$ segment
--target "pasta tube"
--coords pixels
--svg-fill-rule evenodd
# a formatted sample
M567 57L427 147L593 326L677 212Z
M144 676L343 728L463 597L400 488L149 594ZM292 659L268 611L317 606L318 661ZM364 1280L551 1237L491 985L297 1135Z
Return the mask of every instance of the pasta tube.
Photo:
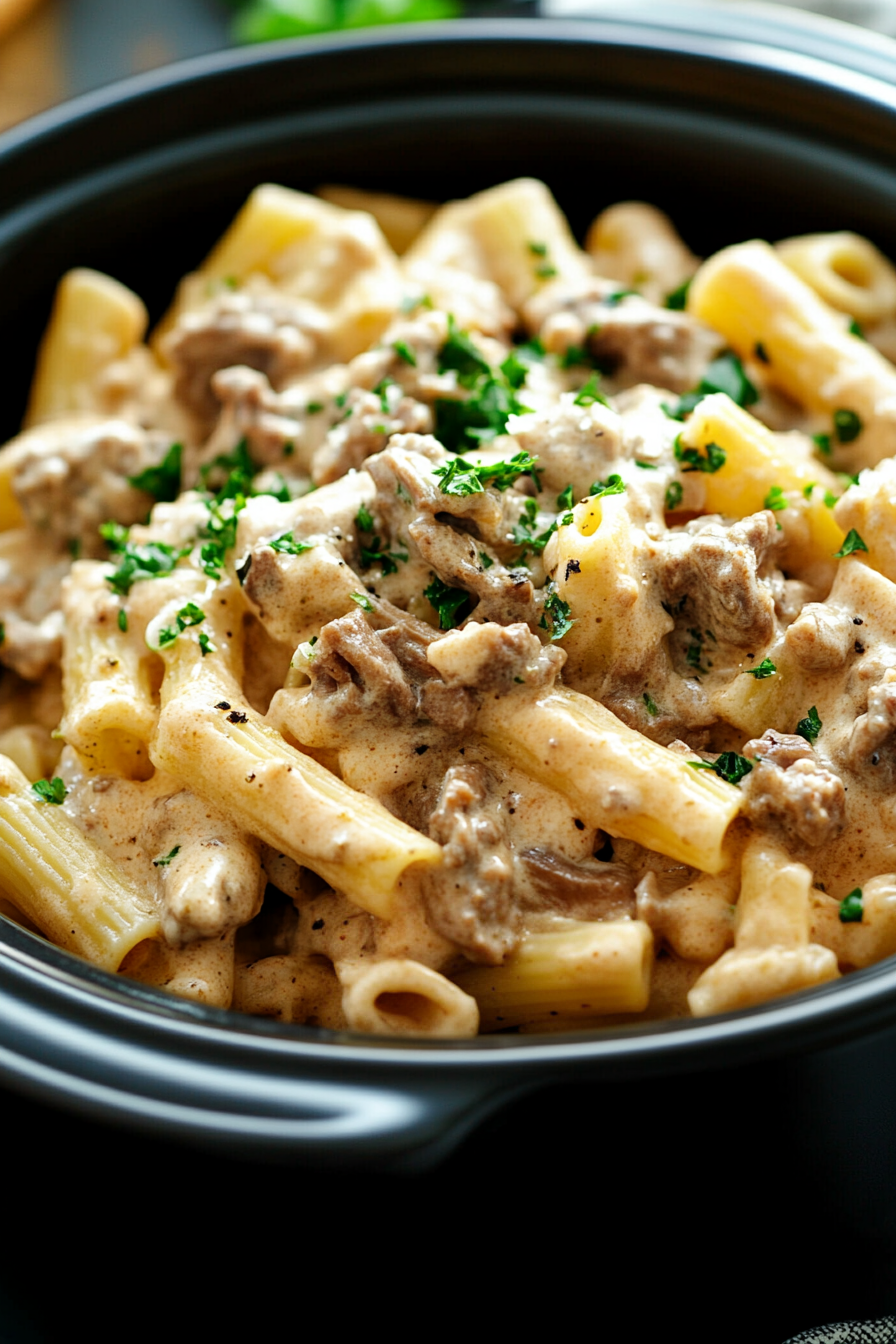
M688 310L720 332L742 358L754 357L759 348L767 381L836 427L836 416L846 415L849 428L837 458L855 468L870 466L896 451L896 370L871 345L847 331L843 318L826 305L804 281L794 274L765 242L753 241L725 249L704 263L693 279L688 294Z
M95 409L93 388L96 379L109 363L126 355L142 340L148 321L147 309L137 295L112 278L92 270L80 268L68 272L59 283L49 324L41 344L25 422L29 426L67 414Z
M794 862L781 846L761 835L749 840L743 853L741 889L735 927L735 946L704 971L687 996L693 1015L705 1016L749 1006L839 977L836 955L829 949L809 942L811 872L805 865Z
M160 937L159 917L148 899L123 878L118 868L84 836L59 805L40 801L22 773L6 757L0 757L0 883L27 917L52 941L110 971L117 970L125 955L141 941Z
M557 1015L564 1017L592 1017L625 1012L642 1012L648 1005L653 961L653 938L649 925L637 919L576 924L572 922L555 931L533 933L525 938L517 952L501 966L474 968L459 973L457 983L479 1003L482 1030L494 1030Z
M185 640L174 653L165 653L168 668L162 690L163 701L158 730L151 748L152 763L187 783L198 795L236 815L244 829L315 872L367 911L388 918L396 885L405 869L414 863L437 864L442 859L440 846L401 822L377 802L350 788L315 760L288 745L241 697L235 684L215 675L189 655Z
M390 1035L459 1038L476 1035L479 1027L479 1012L475 999L444 976L419 962L403 958L388 958L363 967L340 964L337 969L346 986L342 1004L348 1026L358 1030Z
M790 238L779 242L775 249L781 259L827 303L863 323L875 323L896 314L896 269L868 239L850 232L841 231Z
M573 690L557 689L537 697L510 695L484 701L477 725L494 747L533 777L568 797L585 823L626 838L709 873L719 872L724 865L723 843L727 829L740 807L738 790L709 771L693 769L687 760L628 728L604 706Z

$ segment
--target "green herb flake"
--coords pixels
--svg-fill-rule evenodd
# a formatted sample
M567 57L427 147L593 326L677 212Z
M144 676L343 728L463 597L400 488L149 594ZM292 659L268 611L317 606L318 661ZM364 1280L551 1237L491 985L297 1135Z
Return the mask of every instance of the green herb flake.
M729 783L736 785L753 770L753 763L747 758L729 750L720 754L714 762L692 761L687 762L691 767L698 770L711 770L721 778Z
M797 735L801 736L811 744L816 740L823 728L816 706L812 706L808 712L807 716L799 721L795 731Z
M538 257L546 257L548 251L547 244L543 242L529 241L527 244L528 249L531 254Z
M856 319L852 318L850 321L848 328L849 334L850 334L862 340L866 339L863 329Z
M824 503L829 509L833 509L840 497L830 490L826 490L824 496Z
M656 704L649 694L646 690L642 695L642 699L648 714L653 717L659 715L659 710Z
M556 498L556 505L558 510L568 510L573 508L575 503L574 489L572 484L568 484Z
M205 618L205 612L193 602L189 602L178 611L176 618L177 624L181 631L187 628L200 624Z
M667 309L677 311L683 311L686 307L688 293L691 282L690 278L671 291L666 297L664 305Z
M42 802L54 805L61 805L65 800L67 793L63 780L58 777L54 777L50 780L42 779L31 784L31 789Z
M853 442L862 431L863 427L862 421L856 412L845 408L838 408L833 414L834 432L839 443L846 444Z
M705 445L705 456L699 449L682 446L679 435L675 442L674 453L676 460L683 464L683 472L700 472L710 474L716 473L725 463L727 459L727 453L717 444L711 441Z
M598 499L607 496L622 494L625 490L625 483L617 473L612 473L605 483L599 480L592 483L590 490L591 497Z
M438 613L440 630L449 630L458 626L467 613L463 609L471 604L470 594L462 589L451 588L434 574L431 574L432 581L424 591L424 595Z
M574 405L589 406L598 403L609 406L608 400L600 390L598 384L599 374L594 371L574 399Z
M203 657L210 653L217 652L217 647L212 641L205 631L200 631L198 635L199 646Z
M128 616L125 608L121 607L117 614L117 622L119 630L123 633L127 633L128 629Z
M761 663L754 668L744 670L743 675L749 675L753 677L757 680L765 679L775 674L777 670L776 665L770 658L766 657Z
M114 571L106 576L106 581L112 591L122 597L127 596L134 583L171 574L179 559L187 552L159 542L150 542L143 544L134 544L126 541L115 549L119 565Z
M510 353L500 365L500 370L510 387L517 390L522 387L533 364L543 359L545 355L544 347L539 339L535 338L512 348Z
M412 347L404 340L399 339L392 342L392 348L402 361L412 367L416 367L417 363L417 359L416 354Z
M362 504L359 509L355 517L355 523L362 532L373 532L375 525L373 517L367 507Z
M639 459L635 459L635 465L639 468L645 470L659 470L658 465L659 464Z
M293 555L301 555L313 549L313 545L302 541L294 537L292 533L288 531L272 539L267 543L275 552Z
M350 594L351 599L360 607L367 612L373 612L375 609L373 604L367 595L359 592L354 592Z
M181 845L175 845L167 854L153 860L153 866L168 866L181 850Z
M453 371L457 372L458 382L462 387L472 388L481 375L491 375L491 368L486 359L472 341L467 333L457 328L453 315L448 316L448 336L438 355L438 373Z
M831 435L824 433L818 433L811 436L813 443L817 451L821 454L827 456L832 452Z
M487 552L479 551L478 555L484 569L489 569L494 565L495 561Z
M683 488L680 482L674 481L668 485L665 494L665 509L669 512L674 512L680 506L683 496Z
M855 529L850 529L840 550L834 554L834 558L843 558L855 552L861 551L867 553L869 548L860 535Z
M839 904L839 918L842 923L862 922L863 917L863 893L861 888L854 888Z
M307 415L315 415L321 413L324 409L324 403L313 401L307 404L305 410Z
M558 273L557 268L549 262L538 264L534 269L535 276L540 279L545 280L555 277Z
M764 507L775 512L785 510L788 506L784 494L783 488L777 485L770 486L770 488L764 500Z
M130 485L153 496L159 502L174 502L179 496L181 489L181 467L183 447L179 441L170 446L165 456L159 464L127 478Z
M575 618L571 618L569 604L562 600L550 584L544 600L544 613L539 623L540 627L550 631L550 641L556 641L562 638L571 628L575 622Z

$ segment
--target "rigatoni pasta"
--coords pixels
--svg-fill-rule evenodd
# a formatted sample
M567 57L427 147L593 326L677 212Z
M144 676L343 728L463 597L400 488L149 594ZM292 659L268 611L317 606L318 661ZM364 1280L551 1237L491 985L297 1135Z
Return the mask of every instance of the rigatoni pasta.
M819 984L896 952L896 809L895 369L855 331L856 320L884 328L896 311L891 266L869 242L849 233L734 246L701 263L654 206L622 202L597 217L582 249L545 185L521 179L442 207L328 186L320 199L268 184L257 189L146 342L143 303L115 280L84 270L64 276L38 361L26 430L0 453L0 896L8 909L64 947L124 976L207 1003L313 1027L449 1039L487 1031L541 1031L730 1011Z

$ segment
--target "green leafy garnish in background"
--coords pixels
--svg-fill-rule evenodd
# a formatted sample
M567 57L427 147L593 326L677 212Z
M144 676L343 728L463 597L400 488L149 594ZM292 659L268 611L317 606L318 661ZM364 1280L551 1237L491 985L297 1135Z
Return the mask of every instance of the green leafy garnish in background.
M233 38L239 43L254 43L343 29L360 28L388 24L453 18L463 13L460 0L230 0L236 12L232 25Z

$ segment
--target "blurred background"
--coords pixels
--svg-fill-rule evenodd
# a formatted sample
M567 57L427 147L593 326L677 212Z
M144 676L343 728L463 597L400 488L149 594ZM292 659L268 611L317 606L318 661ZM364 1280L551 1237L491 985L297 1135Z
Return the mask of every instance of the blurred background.
M597 0L498 0L155 0L149 5L122 0L0 0L0 130L56 103L121 78L170 62L250 41L261 41L350 27L477 14L499 13L585 15ZM854 23L878 32L896 36L896 0L794 0L794 6ZM741 7L740 0L716 0L728 8ZM656 8L661 10L664 0L656 0Z

